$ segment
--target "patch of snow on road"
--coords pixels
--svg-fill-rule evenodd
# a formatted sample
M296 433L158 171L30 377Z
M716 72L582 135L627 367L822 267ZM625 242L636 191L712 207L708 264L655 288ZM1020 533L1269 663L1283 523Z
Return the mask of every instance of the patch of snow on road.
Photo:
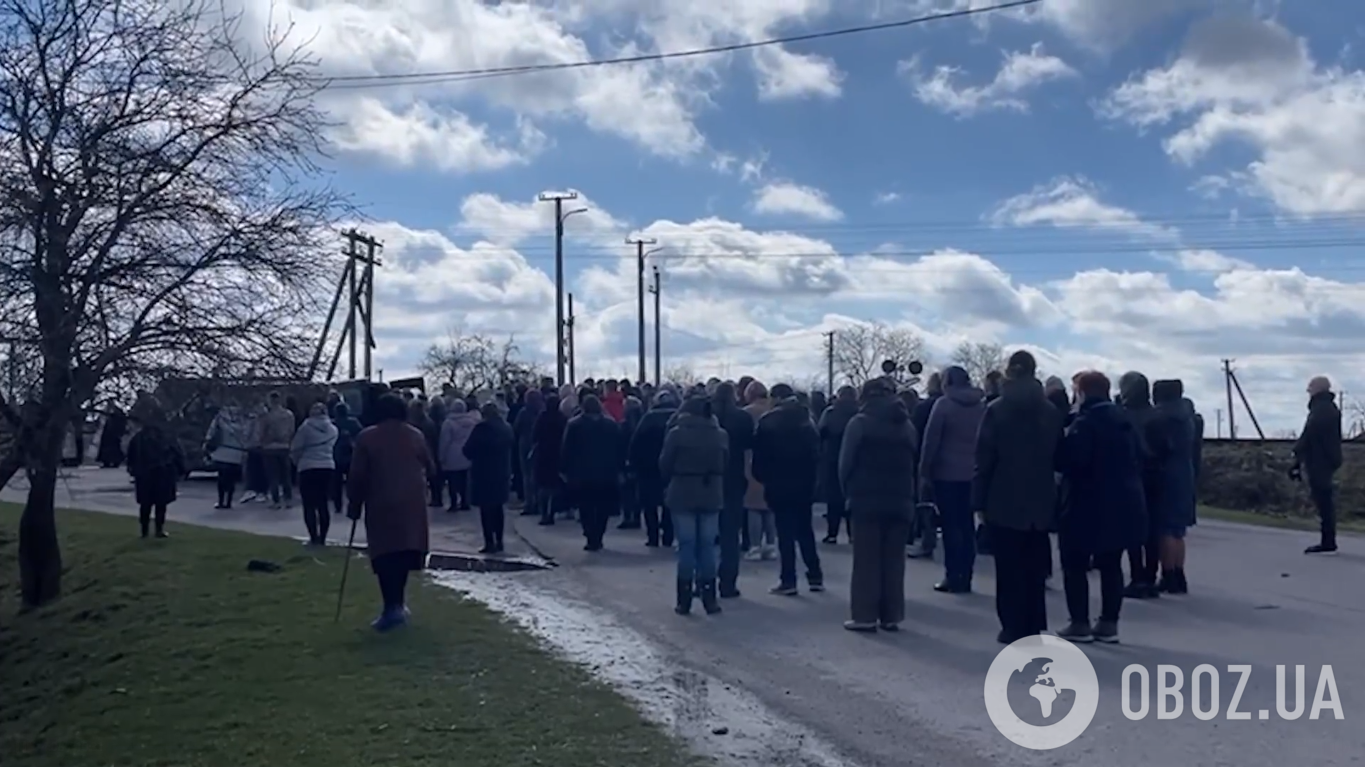
M502 575L455 572L430 573L436 584L461 592L519 624L566 659L579 664L633 701L645 716L663 726L704 755L717 759L721 764L770 765L774 767L851 767L853 763L837 755L834 748L806 729L781 719L753 696L716 679L679 666L658 650L648 639L598 608L538 588L530 579Z

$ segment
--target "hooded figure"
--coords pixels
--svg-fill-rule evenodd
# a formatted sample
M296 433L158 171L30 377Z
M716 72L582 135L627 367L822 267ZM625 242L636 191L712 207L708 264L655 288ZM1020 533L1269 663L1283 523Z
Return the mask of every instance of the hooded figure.
M515 440L516 460L519 464L525 502L523 516L539 515L541 507L533 461L534 433L535 424L545 409L544 395L538 390L530 389L524 393L521 406L511 424Z
M551 394L545 399L545 409L536 421L533 431L533 445L532 452L541 516L540 525L553 525L556 513L563 498L564 485L562 474L561 459L564 431L569 419L564 415L557 395Z
M479 509L484 545L479 553L499 553L503 551L504 507L507 502L512 475L512 462L514 438L511 426L505 420L496 402L490 402L483 407L481 420L474 426L462 448L463 455L469 460L470 502Z
M728 438L724 478L723 503L719 520L720 538L719 584L718 589L720 598L734 598L740 595L737 586L741 545L746 525L746 514L744 500L748 485L746 470L746 456L752 445L755 429L753 417L738 405L736 386L733 382L721 382L711 396L711 411Z
M325 545L330 525L330 502L333 490L335 463L335 446L340 432L328 414L326 403L318 402L311 407L308 416L296 432L291 447L291 457L298 470L299 486L305 524L312 545Z
M1153 407L1148 379L1138 371L1129 371L1119 378L1120 409L1132 425L1140 443L1141 476L1148 529L1144 540L1128 550L1131 582L1125 590L1125 597L1144 599L1158 597L1157 574L1160 559L1161 517L1158 502L1160 498L1163 475L1162 458L1158 451L1164 452L1166 435L1158 420L1161 413Z
M1117 624L1123 596L1122 553L1131 547L1143 543L1149 532L1142 484L1141 439L1130 417L1110 400L1110 380L1099 372L1087 372L1078 381L1080 400L1077 415L1062 441L1057 460L1067 488L1065 504L1058 522L1058 537L1070 624L1057 635L1075 642L1099 641L1118 642ZM1101 613L1093 628L1090 622L1088 573L1092 565L1101 575Z
M672 546L674 534L671 516L664 502L664 482L659 470L659 460L670 421L677 412L678 403L672 389L662 388L656 393L653 407L641 417L629 444L627 456L629 470L635 477L639 505L644 518L648 546L657 547L662 539L663 546Z
M1062 432L1062 417L1045 396L1036 375L1036 359L1024 350L1011 355L1000 397L989 403L978 431L971 506L984 517L995 558L997 587L996 604L1002 628L996 639L1005 645L1047 630L1045 592L1050 560L1049 532L1055 524L1057 491L1054 473L1058 446Z
M472 464L464 452L464 446L482 417L476 412L469 412L465 400L456 400L450 404L446 419L440 428L438 460L442 475L449 487L450 499L449 511L453 512L470 509L468 470Z
M745 458L747 487L744 500L751 544L750 559L772 559L777 557L776 544L777 540L775 523L766 501L763 486L756 479L752 469L753 449L752 442ZM754 422L756 431L758 422L772 407L766 386L759 381L752 380L742 389L745 405L743 409Z
M364 516L367 552L383 598L383 612L371 625L377 631L384 632L407 623L405 592L410 572L422 569L429 546L429 520L427 506L427 477L437 471L425 437L406 421L407 409L401 397L390 393L379 397L374 409L376 424L362 431L354 445L351 468L347 483L348 516L355 521Z
M668 431L659 460L660 471L667 488L665 502L671 512L678 542L676 584L676 612L685 616L689 612L694 591L700 593L706 614L720 613L716 586L717 568L715 542L719 533L719 516L725 500L724 483L728 462L729 438L711 412L711 401L704 396L694 396L680 407L676 424Z
M1187 528L1195 523L1196 496L1194 447L1196 443L1195 422L1183 398L1183 383L1178 380L1164 380L1153 383L1152 392L1156 413L1147 431L1147 447L1153 454L1153 463L1159 473L1158 487L1154 498L1148 498L1147 505L1150 513L1157 518L1155 527L1160 539L1162 577L1156 588L1166 593L1183 594L1189 590L1184 573L1184 539Z
M562 456L562 472L577 494L586 551L601 551L608 520L617 501L620 475L624 465L618 424L604 413L601 401L594 395L587 395L580 403L582 413L569 421L564 433Z
M779 583L771 592L780 595L797 594L795 559L798 546L806 568L806 576L811 591L824 591L823 576L812 525L812 507L814 500L816 476L819 470L819 437L808 410L796 397L790 385L778 384L771 392L776 405L758 420L752 451L753 455L751 467L754 478L761 483L765 501L777 526L780 565Z
M945 578L934 589L946 593L966 593L970 591L975 559L975 526L971 504L971 484L976 468L976 440L985 411L984 392L973 386L966 369L951 365L942 372L943 395L934 404L926 425L919 465L921 497L936 504L940 515L944 541ZM935 535L933 524L922 524L922 543L920 551L932 555Z
M859 410L857 391L851 385L839 388L834 401L819 415L817 429L820 439L821 467L821 481L825 491L826 515L828 531L823 543L837 544L841 522L848 516L839 470L840 453L846 427ZM849 535L851 541L852 529L850 524Z
M129 442L127 450L127 469L134 482L135 497L139 507L139 519L142 538L148 537L150 522L155 514L155 534L157 538L169 538L164 529L168 506L177 499L177 483L186 473L184 457L179 445L166 428L164 413L157 407L147 407L132 419L137 429Z
M914 505L914 483L918 438L905 405L882 381L875 379L864 386L861 408L845 429L836 471L858 533L853 542L853 570L851 580L851 619L843 625L853 631L897 630L904 617L904 595L905 547Z

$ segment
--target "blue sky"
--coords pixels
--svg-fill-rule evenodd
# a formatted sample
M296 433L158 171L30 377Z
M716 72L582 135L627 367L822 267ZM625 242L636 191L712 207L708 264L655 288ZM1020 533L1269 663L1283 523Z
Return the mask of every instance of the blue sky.
M454 328L496 335L512 332L530 353L552 359L552 228L547 205L533 202L542 189L578 189L591 212L571 218L566 263L579 314L579 370L596 375L634 371L634 270L623 236L641 230L663 245L665 366L686 365L699 373L809 378L821 373L820 333L856 321L880 321L920 332L930 359L944 362L960 340L981 340L1035 348L1048 371L1067 374L1088 366L1183 378L1206 412L1222 406L1219 357L1235 357L1258 415L1276 432L1297 425L1306 377L1322 372L1365 395L1357 340L1365 326L1360 247L1365 199L1365 6L1343 0L1283 3L1224 0L1045 0L1027 11L676 62L423 86L343 89L325 95L338 120L334 180L364 207L367 227L385 240L387 264L379 282L380 358L390 375L410 371L424 346ZM370 75L558 62L748 41L988 3L984 0L763 0L507 2L413 0L403 4L295 0L274 5L274 17L295 20L330 73ZM256 21L267 4L251 0Z

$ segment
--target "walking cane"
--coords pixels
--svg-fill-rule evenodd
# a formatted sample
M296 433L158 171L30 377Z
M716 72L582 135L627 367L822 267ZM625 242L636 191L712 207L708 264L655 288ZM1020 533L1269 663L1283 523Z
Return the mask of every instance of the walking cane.
M334 623L339 622L342 607L350 561L353 557L353 545L359 519L352 519L352 524L347 544L345 548L345 557L340 585L337 599L336 610L334 618Z

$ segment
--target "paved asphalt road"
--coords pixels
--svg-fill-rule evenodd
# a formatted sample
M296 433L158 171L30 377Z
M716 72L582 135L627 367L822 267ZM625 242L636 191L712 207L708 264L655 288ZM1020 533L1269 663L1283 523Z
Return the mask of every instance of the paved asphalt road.
M992 561L978 559L976 595L950 596L931 591L941 565L910 561L907 575L908 619L901 634L858 635L844 631L851 552L847 544L820 547L830 592L783 598L765 593L776 580L776 563L744 563L740 599L726 602L723 616L673 615L671 552L645 549L639 533L611 531L605 552L585 554L575 523L540 528L521 519L517 528L531 543L563 564L555 572L511 576L605 609L692 668L747 689L779 714L815 731L856 764L969 766L1000 764L1143 766L1160 765L1345 765L1365 761L1365 730L1355 721L1365 713L1365 539L1347 538L1338 557L1310 558L1300 553L1312 535L1207 521L1189 537L1191 595L1124 604L1121 646L1085 646L1102 684L1099 711L1089 729L1076 742L1052 752L1032 752L1013 745L998 733L986 715L982 692L986 672L997 650ZM1143 722L1125 719L1120 704L1122 670L1132 663L1144 664L1154 680L1158 663L1180 666L1185 678L1185 713L1175 720L1156 720L1155 704ZM1306 665L1305 711L1311 707L1322 665L1331 663L1345 719L1281 720L1275 706L1275 664ZM1220 670L1220 715L1202 722L1190 713L1189 680L1195 667L1205 662ZM1251 721L1228 721L1225 713L1239 679L1230 664L1251 664L1254 668L1237 710L1253 712ZM1048 597L1053 630L1061 628L1067 613L1059 590ZM1259 709L1269 709L1270 721L1258 720Z

